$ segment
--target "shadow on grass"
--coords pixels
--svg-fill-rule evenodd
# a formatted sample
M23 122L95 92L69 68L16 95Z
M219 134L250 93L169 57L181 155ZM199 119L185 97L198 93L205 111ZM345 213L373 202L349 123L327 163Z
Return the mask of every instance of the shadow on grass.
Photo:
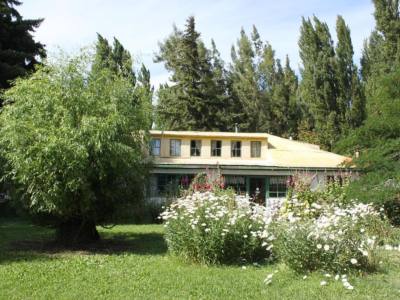
M110 232L103 232L101 235L101 240L97 242L67 246L60 244L52 240L53 236L52 231L48 232L44 235L28 234L24 234L19 231L30 228L24 224L13 224L7 229L11 230L6 237L0 235L0 251L0 264L8 263L16 261L45 260L56 259L59 255L82 254L102 254L115 255L122 254L149 255L164 255L167 251L167 247L163 237L162 233L152 232L120 232L116 233ZM1 226L4 230L6 226Z

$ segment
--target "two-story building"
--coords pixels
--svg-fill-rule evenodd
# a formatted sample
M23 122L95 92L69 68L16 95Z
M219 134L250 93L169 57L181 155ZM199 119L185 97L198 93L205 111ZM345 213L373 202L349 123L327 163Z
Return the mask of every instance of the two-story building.
M343 163L349 160L350 158L321 150L319 146L287 139L264 133L210 132L186 131L163 131L151 130L151 153L154 158L154 165L150 182L148 196L155 201L161 201L167 194L173 194L180 185L188 185L193 177L198 173L218 169L225 181L225 185L232 187L240 194L246 194L257 199L261 202L266 203L286 197L288 175L289 176L296 172L306 172L314 174L316 183L323 183L328 177L337 176L346 171Z

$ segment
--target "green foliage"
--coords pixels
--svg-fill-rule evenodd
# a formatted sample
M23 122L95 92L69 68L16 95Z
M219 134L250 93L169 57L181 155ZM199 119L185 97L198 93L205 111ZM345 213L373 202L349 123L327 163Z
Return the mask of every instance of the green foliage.
M225 109L226 105L224 72L223 63L216 48L214 42L211 52L200 39L200 34L196 30L194 17L189 17L184 31L180 31L175 26L173 32L164 42L160 44L160 50L154 61L164 63L165 68L172 73L170 80L174 84L161 86L158 95L157 117L156 120L159 128L174 130L226 130L227 126Z
M358 150L361 156L354 159L354 164L361 169L362 175L359 180L352 183L349 187L349 192L351 197L360 199L362 201L373 202L386 207L396 207L400 199L400 151L400 123L398 117L400 114L400 93L398 87L400 80L400 70L398 67L397 70L374 80L374 89L368 99L368 117L364 125L358 129L352 132L337 145L337 150L346 153L353 153ZM400 224L397 216L390 213L394 217L392 220L394 224ZM370 81L374 77L370 77Z
M118 39L114 38L113 46L109 45L108 41L103 37L99 34L97 34L96 52L93 63L92 68L95 73L100 71L106 68L110 70L116 74L120 74L128 79L135 85L136 79L135 73L132 68L133 66L133 62L130 53L123 46Z
M400 92L398 87L400 82L400 35L399 0L374 0L376 27L365 44L361 62L362 66L361 72L366 89L367 103L367 118L363 126L350 132L347 136L343 137L336 147L337 151L351 155L356 152L360 154L359 158L355 158L353 162L361 171L361 178L349 186L350 197L357 198L361 201L373 202L384 207L393 224L400 225L400 220L397 213L400 201L400 151L400 124L399 120L400 110Z
M15 8L22 3L16 0L1 0L0 3L0 83L0 90L10 88L10 82L16 78L25 75L28 71L32 71L38 62L38 57L44 58L45 54L44 45L34 41L32 34L40 25L43 19L24 19ZM0 97L0 108L2 104L2 100Z
M6 104L0 116L0 133L1 155L6 158L8 179L13 181L20 193L13 200L22 202L25 207L35 214L49 214L61 222L76 218L100 224L112 220L118 209L142 197L147 167L143 149L146 144L146 132L142 129L149 128L149 108L130 80L105 68L91 72L90 68L93 58L85 53L75 57L59 57L53 62L48 62L29 77L17 80L15 85L5 93Z
M360 126L365 117L365 97L356 66L353 62L353 49L349 30L342 17L338 16L336 27L338 42L335 49L327 24L314 17L312 21L308 19L303 19L301 27L301 33L299 42L300 54L303 64L301 71L302 79L300 86L300 92L301 98L305 105L305 111L304 116L309 119L303 124L300 137L313 140L316 136L320 144L330 150L338 138L350 128L354 128ZM313 130L315 134L307 133Z
M236 48L232 47L232 63L229 73L229 93L235 106L233 106L235 121L243 131L251 132L258 131L268 132L283 136L296 136L300 112L299 105L297 99L297 90L298 80L293 70L291 69L289 60L287 57L283 69L280 60L275 58L275 52L270 44L262 41L256 27L253 26L253 31L250 39L242 28Z

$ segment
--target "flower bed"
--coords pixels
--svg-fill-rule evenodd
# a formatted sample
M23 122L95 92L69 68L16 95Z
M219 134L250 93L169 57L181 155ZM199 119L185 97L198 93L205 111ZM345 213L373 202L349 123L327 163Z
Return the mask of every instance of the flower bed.
M213 263L237 263L242 261L253 262L271 257L273 237L269 230L271 219L271 213L264 207L250 202L248 198L240 197L228 192L221 192L217 194L210 192L195 192L191 195L178 199L160 215L165 223L166 231L165 235L168 246L171 252L187 260L208 264Z
M375 269L377 265L376 253L378 244L377 237L384 224L378 212L371 205L354 203L346 205L314 205L314 218L304 214L300 215L290 212L280 216L275 225L275 231L278 235L276 252L283 262L296 271L302 273L317 270L323 270L327 272L346 273L352 270L369 271Z

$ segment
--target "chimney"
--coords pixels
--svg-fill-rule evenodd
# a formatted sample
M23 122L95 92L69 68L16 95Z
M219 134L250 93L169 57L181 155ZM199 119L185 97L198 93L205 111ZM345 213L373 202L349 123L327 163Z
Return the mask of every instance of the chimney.
M235 133L238 133L239 131L238 127L238 123L235 123Z
M292 136L289 136L289 140L293 140Z

